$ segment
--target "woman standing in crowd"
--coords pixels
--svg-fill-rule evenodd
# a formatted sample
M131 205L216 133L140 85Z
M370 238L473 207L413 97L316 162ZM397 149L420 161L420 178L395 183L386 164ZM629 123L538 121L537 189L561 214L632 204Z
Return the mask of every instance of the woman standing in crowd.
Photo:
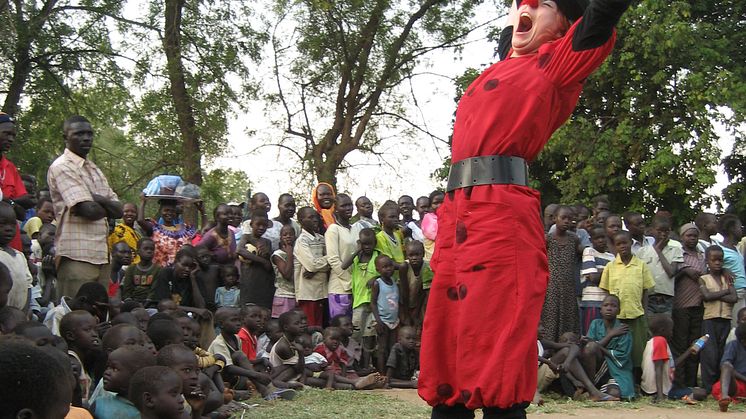
M159 200L160 207L159 211L160 217L160 222L150 219L145 218L146 197L142 194L137 220L146 235L151 237L155 244L155 253L152 261L162 267L168 267L174 264L177 251L185 244L190 244L196 233L196 229L182 221L177 221L177 201L173 199L163 199ZM196 201L195 206L200 213L202 225L207 225L207 218L201 201Z

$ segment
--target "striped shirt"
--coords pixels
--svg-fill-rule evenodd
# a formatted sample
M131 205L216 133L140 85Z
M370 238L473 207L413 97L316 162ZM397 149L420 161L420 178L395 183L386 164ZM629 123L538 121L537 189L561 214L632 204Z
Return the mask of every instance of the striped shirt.
M55 242L57 259L67 257L73 260L97 264L106 264L109 260L107 240L108 232L108 226L106 218L94 221L71 214L71 209L78 203L94 200L92 195L97 194L111 200L118 200L117 196L110 187L106 178L99 168L92 162L77 155L66 148L62 155L57 158L48 169L47 180L58 223Z
M604 290L588 281L590 275L596 273L601 274L608 263L614 260L615 256L611 253L607 252L600 252L592 247L586 247L583 251L582 258L581 273L582 297L581 301L588 302L586 301L602 302L607 294Z

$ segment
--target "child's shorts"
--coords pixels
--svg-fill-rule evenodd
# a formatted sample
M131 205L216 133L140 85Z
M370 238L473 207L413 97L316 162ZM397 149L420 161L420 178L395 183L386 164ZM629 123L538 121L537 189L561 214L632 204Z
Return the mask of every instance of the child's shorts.
M746 398L746 382L736 379L735 378L736 386L735 398ZM713 385L711 393L716 400L720 400L722 395L721 392L721 382L719 381Z
M352 321L353 327L353 337L358 340L362 337L373 337L377 336L375 328L376 322L369 303L364 303L353 309Z

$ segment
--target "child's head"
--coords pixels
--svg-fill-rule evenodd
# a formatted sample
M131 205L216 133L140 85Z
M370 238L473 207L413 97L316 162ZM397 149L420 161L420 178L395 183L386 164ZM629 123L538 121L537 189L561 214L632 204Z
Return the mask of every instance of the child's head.
M746 346L746 322L741 322L736 326L735 333L736 339L744 346Z
M109 309L109 300L106 288L101 284L97 282L87 282L82 285L69 305L72 310L84 310L96 317L98 322L102 322L106 320Z
M200 268L204 270L208 269L213 260L213 254L207 246L201 244L195 247L196 260Z
M256 210L252 213L250 221L250 225L252 229L252 233L253 237L257 238L261 237L266 231L269 225L269 219L267 213L263 211Z
M669 217L659 215L654 217L651 224L653 234L654 234L656 242L663 242L668 239L671 231L671 222Z
M144 332L146 331L149 322L150 316L147 310L141 307L136 307L131 312L137 320L139 329Z
M404 326L399 329L398 336L398 340L402 347L407 350L414 350L416 346L417 339L417 335L416 331L413 327L409 326Z
M198 339L195 333L195 329L194 325L199 323L197 321L185 313L180 313L176 315L175 321L179 326L182 332L183 340L183 344L191 349L195 349L198 345ZM199 330L199 327L195 328Z
M174 320L164 319L158 319L151 322L148 326L147 331L147 335L155 346L156 350L159 350L167 345L178 344L182 344L183 340L183 333L180 327Z
M561 334L558 340L559 343L564 343L579 344L580 342L580 337L577 333L573 332L566 332Z
M362 254L367 255L371 255L377 243L376 238L376 234L374 230L370 228L363 228L359 234L359 238L358 242L360 246Z
M120 241L112 246L111 258L113 262L119 265L129 265L132 263L133 255L132 249L130 247L126 242Z
M140 258L141 262L150 263L153 258L155 250L155 245L153 240L148 237L144 237L139 240L137 246L137 252Z
M716 215L711 213L706 212L702 212L697 215L695 219L695 223L699 230L704 233L707 237L714 235L718 232L718 221Z
M43 224L52 223L55 219L55 214L54 207L50 198L40 198L36 206L36 216L40 218Z
M266 334L272 343L277 342L282 336L282 330L279 323L279 320L275 318L268 320L265 326Z
M430 201L428 197L426 196L421 196L416 200L415 205L415 209L419 216L420 221L428 211L430 206Z
M445 197L445 195L443 191L439 190L434 190L436 191L431 192L429 196L430 206L430 211L435 212L439 207L442 203Z
M109 354L107 359L106 368L103 374L103 382L105 390L117 393L118 395L126 398L129 387L131 376L136 372L142 368L156 365L156 360L152 353L141 345L126 345L120 347Z
M50 346L57 347L59 340L51 333L50 329L40 323L33 321L28 321L18 324L13 330L13 334L24 338L32 342L37 346Z
M417 240L412 240L407 243L405 248L407 260L409 261L409 264L415 267L419 267L423 264L424 256L424 247L423 243Z
M570 206L564 205L559 205L555 211L554 221L557 231L565 232L571 229L574 223L574 210Z
M22 339L5 337L0 340L0 387L2 391L0 398L0 417L7 418L64 418L68 413L72 397L71 381L62 378L70 376L69 365L67 369L47 351ZM33 371L33 379L28 375Z
M340 347L340 341L342 337L342 333L340 329L336 327L327 327L323 332L323 343L330 351L334 351Z
M645 223L641 213L631 211L624 214L624 223L627 229L632 237L643 237L645 230Z
M413 198L408 195L402 195L397 202L399 209L399 213L404 217L411 218L414 207L415 209Z
M63 317L60 323L60 333L67 343L68 347L80 354L84 354L99 349L101 344L96 327L97 323L96 318L87 311L79 310L69 312Z
M137 327L138 325L138 321L134 315L130 312L120 312L111 320L111 324L113 325L128 324Z
M181 344L173 344L162 348L158 353L157 358L157 365L166 366L171 368L182 378L182 391L185 395L194 392L198 387L198 377L199 371L196 357L192 350Z
M240 310L236 308L222 307L215 312L215 324L220 327L222 334L234 335L237 334L241 327L242 322Z
M648 318L650 332L654 336L661 336L667 339L671 338L673 330L673 322L670 316L665 314L653 314Z
M14 307L10 306L6 306L4 307L0 307L0 335L10 334L15 327L26 320L26 315L20 310Z
M299 223L304 230L313 234L318 230L319 224L319 220L317 212L311 207L306 206L299 209L297 215Z
M292 310L287 312L280 315L279 320L280 327L283 333L287 336L291 338L297 337L302 331L301 328L301 316L296 310Z
M220 270L220 275L226 289L230 288L237 287L239 282L239 275L237 267L232 264L227 265L221 265Z
M191 272L197 267L196 254L193 247L189 246L184 246L175 254L174 272L173 270L174 277L178 280L189 280Z
M105 352L109 353L118 348L127 345L135 345L144 346L144 339L141 330L133 325L125 324L119 324L110 328L104 335L102 339L102 348Z
M226 227L229 223L229 221L232 216L232 210L228 205L224 203L219 203L215 208L213 212L213 218L215 222L217 227Z
M622 230L622 224L621 217L615 214L610 214L606 219L604 224L604 228L606 232L607 238L613 239L614 235L618 232Z
M3 201L0 201L0 246L7 246L15 236L17 227L16 218L15 213L11 205Z
M736 243L741 240L743 234L743 230L742 223L736 215L732 214L726 214L719 218L718 224L718 228L721 235L726 238L730 238L732 242Z
M705 252L705 258L708 268L709 272L713 274L720 274L722 271L724 258L724 254L723 250L720 246L714 245L707 248Z
M746 307L743 307L738 310L736 318L737 322L737 324L746 323Z
M13 284L12 278L8 269L4 264L0 263L0 308L7 306L8 296Z
M164 313L169 315L174 313L179 310L178 306L174 300L170 299L164 299L159 301L157 305L157 309L158 313Z
M399 210L397 204L394 202L389 200L384 203L378 210L378 218L383 230L389 232L393 231L399 224Z
M593 216L597 215L600 211L610 211L610 203L608 199L607 195L598 195L591 199L592 205Z
M38 234L37 240L45 255L48 254L54 243L56 235L56 225L49 223L51 224L43 224L40 228Z
M594 218L595 218L595 225L603 227L605 226L606 219L611 215L612 215L610 211L603 210L596 214Z
M307 333L302 333L294 340L299 344L300 344L303 349L303 357L308 356L313 353L313 349L312 336Z
M376 269L380 276L385 278L389 278L393 275L394 271L394 264L393 260L389 257L385 255L379 255L375 261L375 265Z
M620 299L615 295L607 295L602 302L600 310L602 318L606 320L612 320L616 319L620 311Z
M339 328L342 334L343 339L352 336L353 332L353 325L350 316L341 314L336 316L331 319L330 324L331 326Z
M622 230L615 234L613 238L613 243L620 257L625 258L632 256L631 247L632 243L630 233L626 231Z
M373 214L373 205L369 198L365 196L361 196L355 201L355 205L358 215L367 218L371 218Z
M290 224L283 226L280 231L280 244L286 245L293 246L296 240L296 232L294 227Z
M342 220L347 221L352 217L353 210L353 206L352 201L350 196L344 193L340 193L336 195L335 200L334 208L336 217Z
M264 329L264 321L263 310L260 306L253 304L248 304L243 306L240 313L242 321L242 325L250 332L255 335L258 334L259 330Z
M177 419L182 417L184 412L184 398L182 394L182 379L170 368L162 366L152 366L140 369L131 377L128 397L139 411L143 414L143 418Z
M600 252L607 252L608 246L606 231L604 228L598 227L593 227L590 231L591 242L594 249Z
M697 247L699 234L699 230L694 223L687 223L680 227L679 232L679 236L682 244L684 248L689 249L694 249Z

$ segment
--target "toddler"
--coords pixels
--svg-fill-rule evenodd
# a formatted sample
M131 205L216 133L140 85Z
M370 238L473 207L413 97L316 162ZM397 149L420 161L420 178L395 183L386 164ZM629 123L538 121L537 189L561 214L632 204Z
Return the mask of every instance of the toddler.
M216 289L214 300L217 308L223 307L238 308L240 300L239 277L238 270L235 265L222 265L220 268L220 276L224 285Z
M112 397L101 398L92 404L91 409L96 418L131 418L135 419L140 417L138 410L128 398L129 385L133 374L139 370L156 364L155 357L146 349L142 346L128 345L119 347L109 354L103 377L104 389L110 392L117 393Z
M415 329L409 326L402 326L399 331L399 341L392 348L386 364L386 380L388 386L396 388L417 388L419 365L419 355L416 350L417 334Z
M372 310L376 323L377 339L378 343L377 364L377 368L379 372L385 371L385 363L388 357L390 350L393 345L399 323L399 293L397 285L394 282L393 276L395 265L393 260L388 256L381 254L376 258L375 262L376 270L381 275L372 282L371 291Z
M155 246L154 241L150 238L146 237L139 240L137 246L137 253L139 256L139 262L130 266L126 269L122 287L122 292L121 297L123 301L129 299L137 301L141 303L145 303L154 280L161 267L153 262L153 257L155 250Z

